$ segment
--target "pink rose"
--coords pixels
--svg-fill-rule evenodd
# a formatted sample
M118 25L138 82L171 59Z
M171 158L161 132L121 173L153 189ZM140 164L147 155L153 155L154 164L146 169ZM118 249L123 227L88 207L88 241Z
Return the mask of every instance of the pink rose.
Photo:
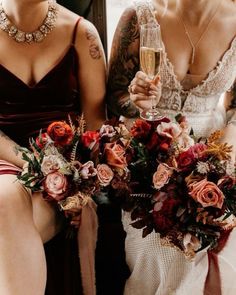
M176 138L181 134L182 130L182 129L178 124L171 122L168 123L164 122L160 122L162 123L158 125L156 129L157 133L162 136L167 137L171 139L175 139Z
M203 207L215 207L221 209L223 205L224 201L224 195L220 189L219 189L215 183L208 181L206 180L208 179L204 179L198 182L195 182L189 185L190 190L189 194L195 201L200 203Z
M124 169L127 165L127 164L125 156L125 151L123 147L119 144L115 143L107 143L106 145L105 143L105 148L104 150L105 156L107 160L108 165L109 165L116 168Z
M205 156L204 153L204 152L207 148L207 146L205 144L201 143L197 143L193 145L190 149L194 155L195 158L197 159L201 159Z
M167 182L168 184L169 179L173 172L173 169L168 166L169 165L163 164L159 164L157 168L157 170L153 175L153 182L155 189L159 189L163 187Z
M104 164L98 164L97 167L97 176L99 181L102 186L106 186L109 185L114 176L114 174L110 167L108 165Z
M44 182L44 188L47 194L51 197L57 201L60 201L64 197L66 190L68 186L68 182L66 176L61 173L57 171L55 172L49 173L46 177L45 181Z

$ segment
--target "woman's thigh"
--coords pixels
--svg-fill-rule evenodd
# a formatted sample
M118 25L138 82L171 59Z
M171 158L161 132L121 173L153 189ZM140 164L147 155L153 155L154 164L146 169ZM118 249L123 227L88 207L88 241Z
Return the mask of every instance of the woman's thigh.
M33 226L35 226L41 237L43 242L49 241L52 237L58 233L62 225L63 220L60 216L55 206L48 202L43 199L41 193L34 193L32 194L30 190L25 188L18 180L15 175L8 174L0 175L0 215L3 220L13 219L24 224L31 222ZM0 229L1 227L1 221L0 223Z

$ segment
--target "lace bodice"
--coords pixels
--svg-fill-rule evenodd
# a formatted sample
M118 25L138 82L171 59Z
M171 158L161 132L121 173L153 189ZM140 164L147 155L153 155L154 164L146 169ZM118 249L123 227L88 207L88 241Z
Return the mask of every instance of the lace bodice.
M208 116L216 110L221 94L225 92L231 88L236 78L236 35L231 43L230 48L226 51L221 59L214 68L201 83L189 90L184 90L183 87L175 75L174 68L167 55L163 41L163 61L160 73L162 80L163 87L162 92L162 96L159 102L158 107L168 113L177 112L185 113L188 117L194 115ZM135 1L134 3L139 25L140 24L149 23L157 23L157 21L154 14L155 10L151 1ZM207 132L202 132L206 135L207 135Z
M204 294L204 286L208 269L208 259L205 249L197 254L195 260L191 262L185 259L182 253L173 248L162 246L159 235L153 232L145 238L142 238L142 231L134 228L130 225L131 221L130 212L123 212L122 219L124 229L127 234L125 244L126 260L131 272L130 276L126 283L124 295L185 295L189 294L200 295ZM236 36L232 42L230 47L225 53L214 69L210 72L205 80L195 87L187 91L185 91L175 75L172 63L169 61L163 43L164 53L164 61L161 71L161 75L163 87L162 92L162 96L158 105L159 111L171 116L181 112L186 116L196 136L206 137L214 130L220 128L225 124L217 105L221 94L228 90L234 83L236 75ZM236 246L236 230L233 234L233 239L229 244L218 256L221 275L222 295L231 295L236 294L236 286L232 283L234 279L236 271L235 244ZM139 24L150 22L156 23L153 7L151 2L136 1L134 2Z

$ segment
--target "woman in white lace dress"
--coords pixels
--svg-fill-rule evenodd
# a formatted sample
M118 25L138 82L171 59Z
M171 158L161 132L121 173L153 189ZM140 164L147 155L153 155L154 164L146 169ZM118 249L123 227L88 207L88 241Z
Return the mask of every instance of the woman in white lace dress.
M225 135L224 141L236 146L236 117L232 91L236 76L236 5L231 0L169 0L168 4L160 0L135 1L133 6L125 10L117 27L113 42L109 66L108 101L109 108L112 114L125 116L130 118L139 116L139 109L144 109L150 107L150 97L159 93L161 86L161 96L157 107L161 113L173 116L181 112L187 117L197 136L207 137L214 130L224 127ZM125 295L165 295L176 294L180 295L191 294L195 295L206 294L216 295L236 294L236 256L234 252L236 245L235 231L231 233L230 237L224 248L218 255L218 264L220 272L220 279L212 282L213 263L204 250L197 254L196 259L191 262L186 260L183 254L173 248L161 246L159 234L153 233L142 239L142 231L131 227L129 213L123 213L123 224L127 235L125 244L126 260L131 272L130 276L126 283L125 290ZM162 83L155 86L150 84L145 74L139 70L139 26L147 22L158 23L161 28L163 47L163 61L160 73ZM224 103L220 106L219 102L221 95L226 92ZM234 159L236 149L231 155Z

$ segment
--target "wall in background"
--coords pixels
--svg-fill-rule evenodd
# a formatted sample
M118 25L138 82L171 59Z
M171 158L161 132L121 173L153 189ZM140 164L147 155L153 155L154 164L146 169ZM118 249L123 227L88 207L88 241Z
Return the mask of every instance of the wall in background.
M132 2L132 0L108 0L106 1L107 13L107 42L108 54L108 58L109 58L111 46L112 41L115 30L116 27L120 17L125 8L129 6Z

